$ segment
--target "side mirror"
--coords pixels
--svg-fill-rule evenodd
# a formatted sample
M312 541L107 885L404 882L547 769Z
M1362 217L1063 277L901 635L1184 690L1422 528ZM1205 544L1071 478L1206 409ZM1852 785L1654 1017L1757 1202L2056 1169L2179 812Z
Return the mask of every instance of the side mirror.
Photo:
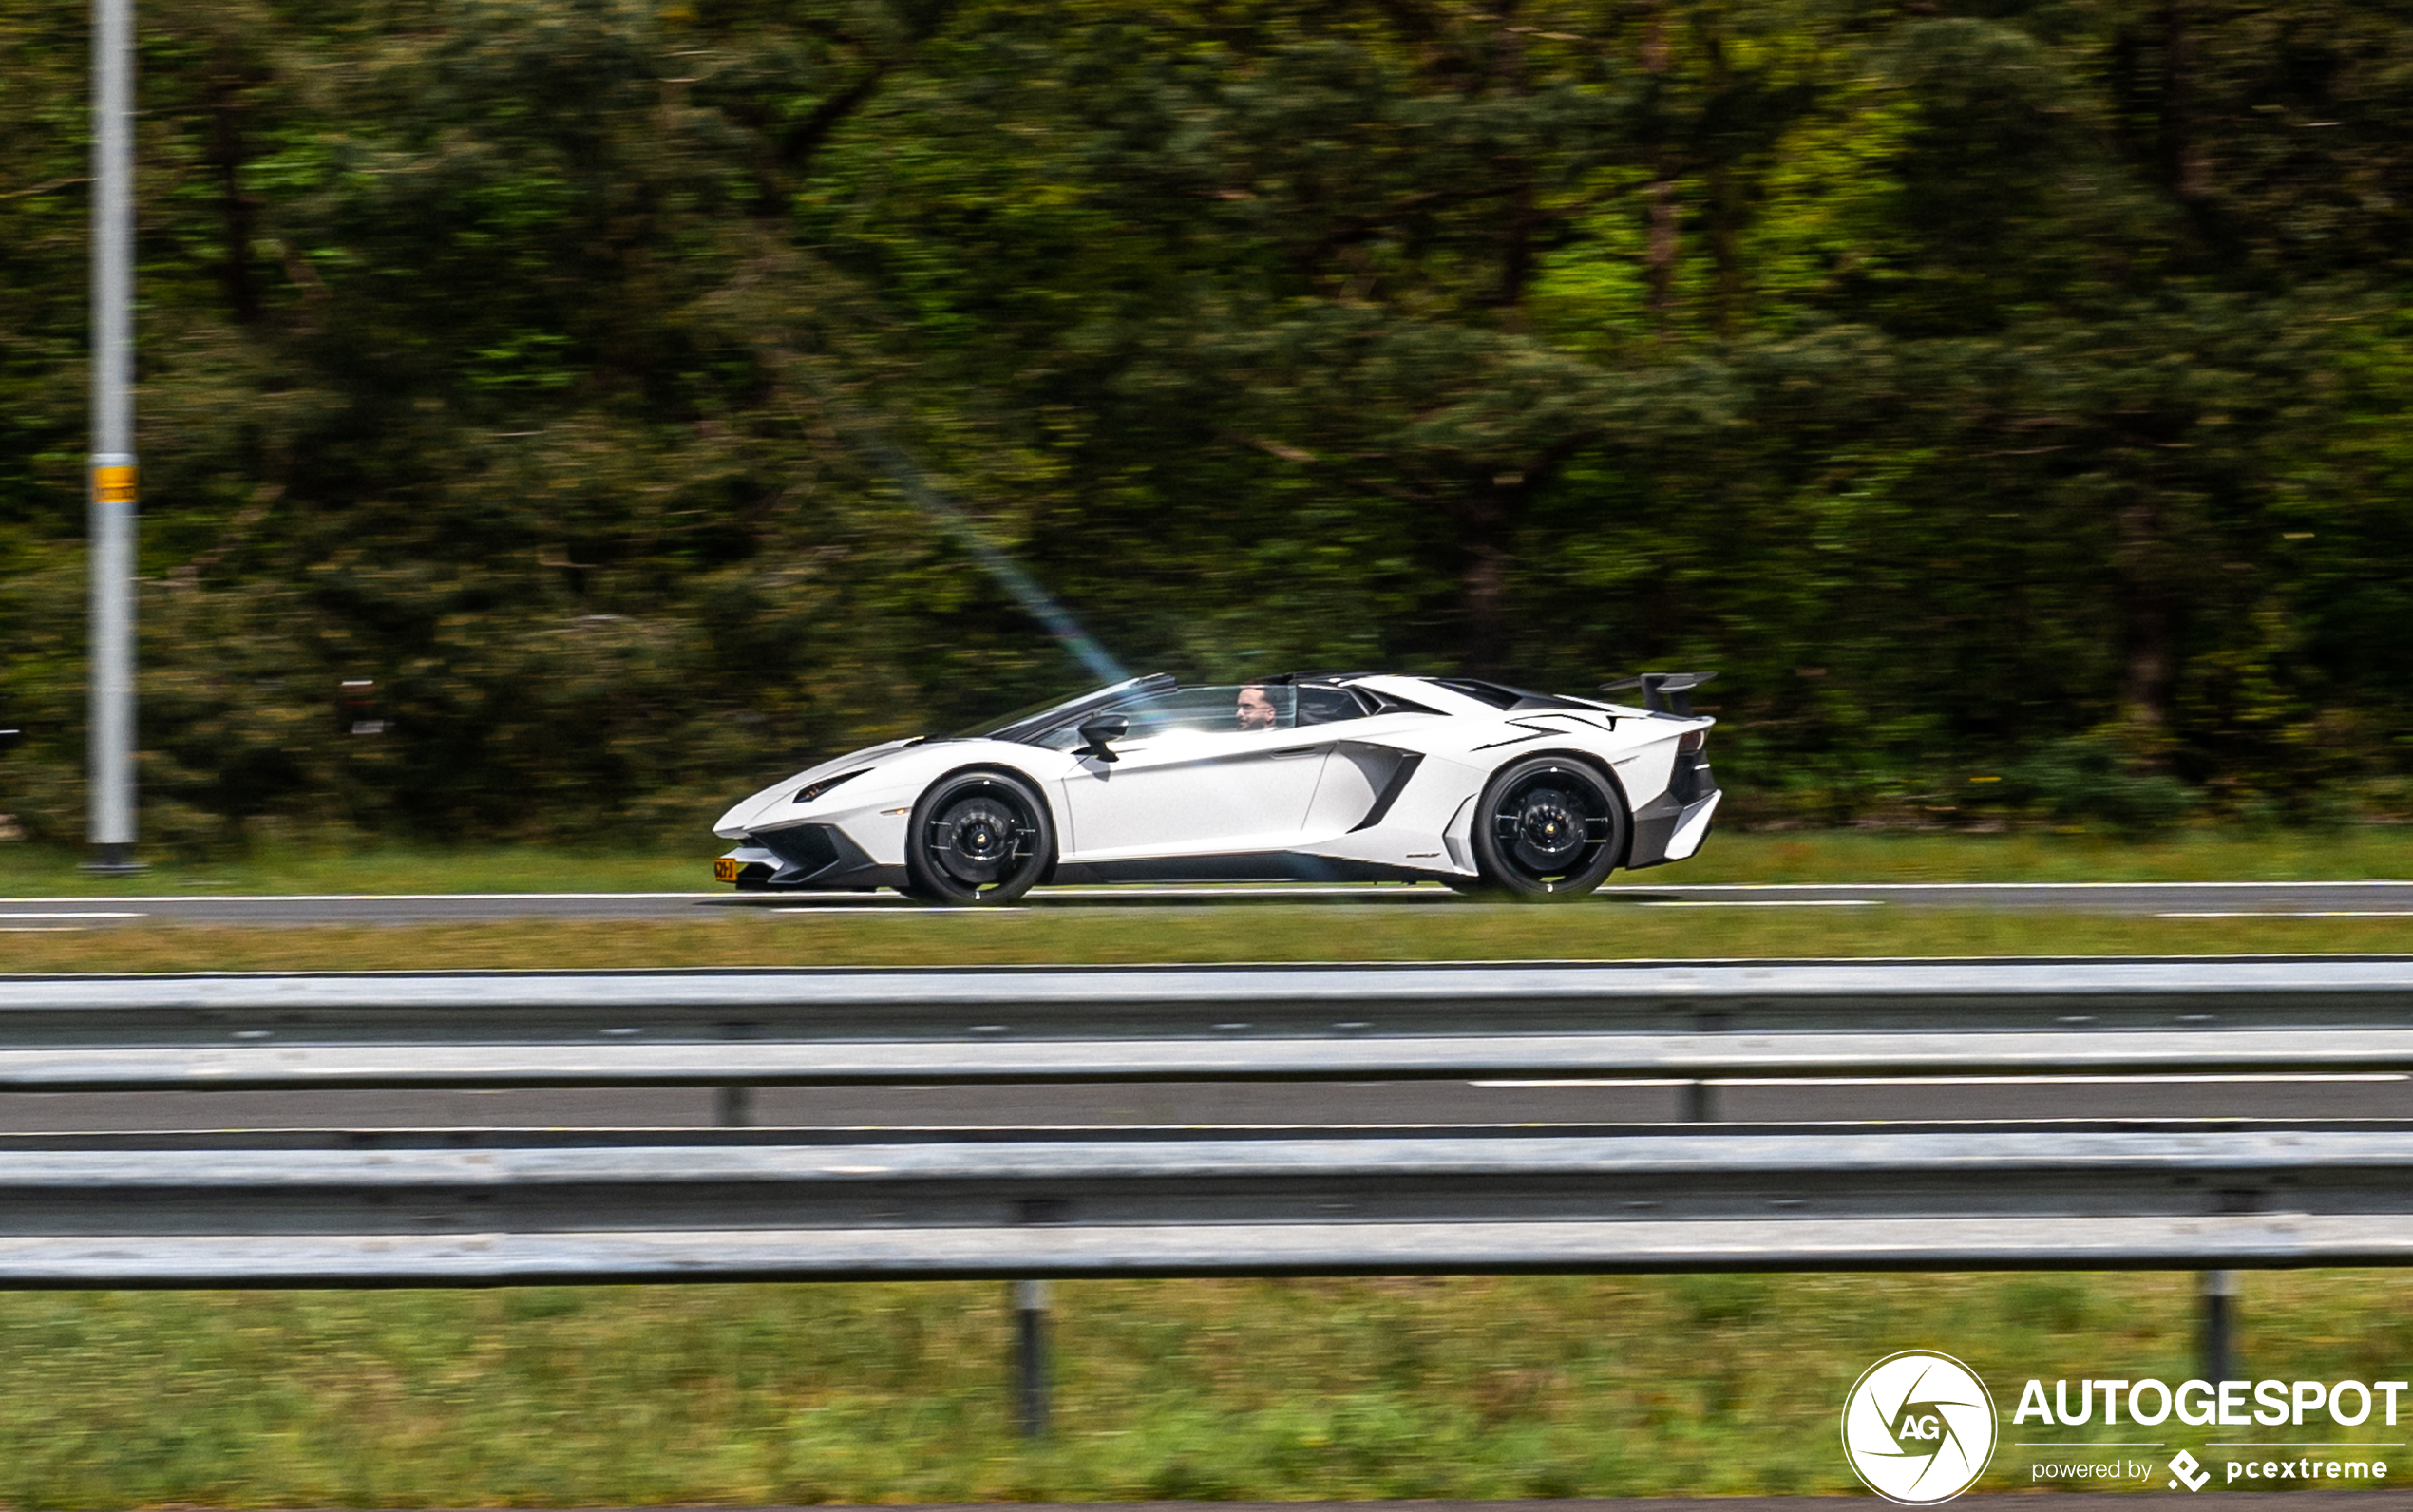
M1091 757L1111 764L1120 759L1108 746L1108 742L1123 738L1129 730L1128 717L1107 713L1086 721L1078 727L1078 732L1086 744L1074 753L1078 756Z

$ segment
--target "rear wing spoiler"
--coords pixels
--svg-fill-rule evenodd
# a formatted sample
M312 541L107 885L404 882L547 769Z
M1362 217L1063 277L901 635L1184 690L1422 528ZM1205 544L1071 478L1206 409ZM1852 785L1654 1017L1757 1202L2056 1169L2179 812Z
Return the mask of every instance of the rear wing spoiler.
M1605 693L1638 688L1642 690L1644 707L1649 711L1668 713L1681 717L1694 717L1690 695L1693 690L1713 680L1718 674L1715 671L1696 671L1644 672L1600 685L1599 690Z

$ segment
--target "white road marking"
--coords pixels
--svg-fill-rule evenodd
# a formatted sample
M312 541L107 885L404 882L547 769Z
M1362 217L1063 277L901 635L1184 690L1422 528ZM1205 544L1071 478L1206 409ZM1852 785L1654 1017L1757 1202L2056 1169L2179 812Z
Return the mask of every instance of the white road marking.
M1954 895L2067 895L2072 906L2083 907L2085 898L2159 889L2177 897L2195 893L2211 902L2222 890L2265 889L2275 895L2295 894L2305 901L2347 901L2354 889L2413 889L2413 880L2378 879L2310 881L1896 881L1883 882L1697 883L1635 879L1601 888L1594 897L1657 907L1760 906L1872 906L1894 900L1894 895L1929 897L1940 903ZM27 908L104 902L162 906L171 914L211 917L262 904L340 905L419 904L458 904L474 917L480 904L748 902L780 896L715 891L276 894L96 895L0 898L0 902ZM1457 895L1436 886L1409 883L1244 883L1046 887L1033 893L1030 902L1286 898L1440 903L1458 901ZM2160 913L2162 917L2413 917L2413 909L2322 910L2268 907ZM1840 892L1869 896L1818 897ZM2253 901L2285 903L2282 897Z
M2023 1086L2043 1084L2081 1086L2238 1083L2377 1083L2413 1080L2413 1073L2379 1072L2354 1073L2271 1073L2062 1074L2024 1075L1937 1075L1888 1077L1817 1077L1587 1078L1490 1080L1470 1082L1472 1087L1502 1088L1583 1087L1676 1086L1700 1080L1741 1086L1831 1087L1870 1087L1997 1085Z
M2210 912L2161 912L2155 917L2165 918L2229 918L2260 917L2343 918L2413 917L2413 910L2303 910L2273 909Z
M148 917L145 913L111 911L56 911L47 910L39 912L15 912L0 913L0 919L24 920L61 918L101 919L105 918L136 918Z
M1715 899L1646 899L1638 900L1638 906L1662 908L1818 907L1885 906L1881 900L1861 898Z

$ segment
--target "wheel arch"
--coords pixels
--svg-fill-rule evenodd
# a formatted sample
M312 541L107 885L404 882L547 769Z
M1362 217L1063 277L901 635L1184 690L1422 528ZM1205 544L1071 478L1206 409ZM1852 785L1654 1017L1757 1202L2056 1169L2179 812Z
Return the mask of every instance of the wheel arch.
M930 794L944 784L960 777L975 775L1001 775L1016 779L1030 788L1038 800L1043 818L1049 826L1053 842L1060 852L1063 839L1060 824L1048 791L1049 779L992 758L972 761L942 771L926 782L916 796L914 806L917 810Z
M980 905L991 902L1010 903L1053 876L1060 847L1054 808L1045 790L1047 781L1013 762L975 759L956 764L924 781L915 798L902 841L904 881L898 890L920 901ZM940 802L955 802L955 793L969 794L1009 786L1013 791L989 803L1018 812L1036 804L1036 842L1045 853L1045 863L1034 876L1007 850L990 877L967 871L954 862L938 860L947 845L932 846Z
M1608 758L1577 747L1552 747L1519 751L1497 765L1487 774L1475 796L1478 801L1501 773L1511 766L1535 758L1562 759L1585 767L1605 782L1612 798L1623 807L1624 818L1619 849L1611 871L1625 869L1630 857L1635 826L1635 808L1629 792Z

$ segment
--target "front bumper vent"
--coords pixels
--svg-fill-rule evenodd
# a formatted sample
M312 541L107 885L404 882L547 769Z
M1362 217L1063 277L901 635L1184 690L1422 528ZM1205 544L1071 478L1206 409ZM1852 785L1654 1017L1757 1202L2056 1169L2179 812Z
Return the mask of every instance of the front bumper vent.
M815 824L746 835L744 843L770 851L782 864L765 884L773 887L792 887L811 882L829 883L858 872L873 870L872 859L835 826Z

